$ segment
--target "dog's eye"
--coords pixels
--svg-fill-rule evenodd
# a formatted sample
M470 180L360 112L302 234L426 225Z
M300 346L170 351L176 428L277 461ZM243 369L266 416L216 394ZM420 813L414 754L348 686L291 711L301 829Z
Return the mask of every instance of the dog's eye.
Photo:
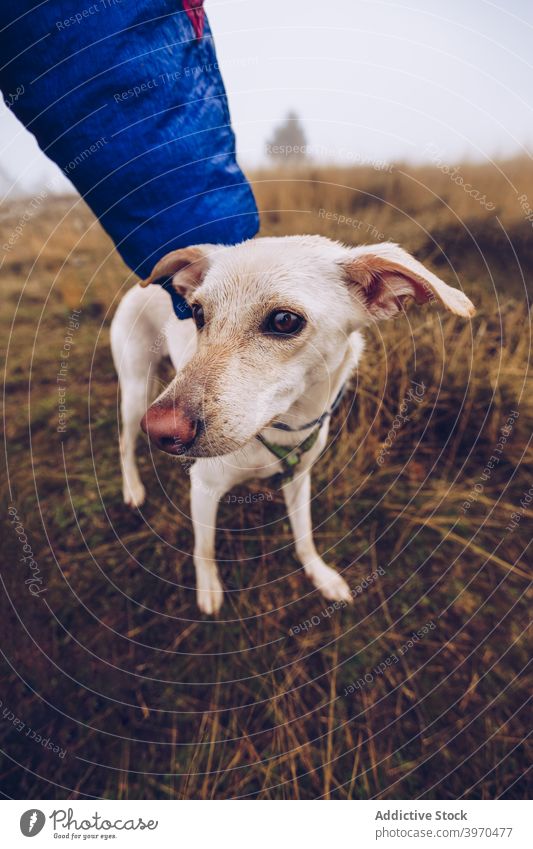
M269 333L287 335L294 335L301 329L304 323L304 318L292 312L283 310L279 310L272 313L267 320L266 328Z
M203 307L199 304L193 304L192 307L193 319L195 322L197 329L201 329L205 324L205 320Z

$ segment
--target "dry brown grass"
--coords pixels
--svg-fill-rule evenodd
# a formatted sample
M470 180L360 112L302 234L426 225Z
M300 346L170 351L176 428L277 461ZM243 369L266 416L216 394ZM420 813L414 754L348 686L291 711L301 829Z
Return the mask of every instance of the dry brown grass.
M455 276L479 307L470 325L429 307L369 333L367 352L354 389L335 418L331 448L317 466L314 482L317 545L354 586L379 565L385 572L357 597L355 608L324 617L325 602L307 586L294 557L282 500L221 504L218 552L228 593L223 623L198 620L195 608L186 476L162 454L156 472L140 446L142 472L152 496L141 516L128 513L121 503L117 458L117 390L108 347L109 320L126 275L84 205L63 198L45 203L4 259L2 344L7 351L6 394L7 499L16 507L48 589L40 600L28 595L20 547L8 519L3 546L4 612L2 616L3 679L0 732L4 750L1 791L13 797L298 798L509 798L525 796L530 718L526 646L529 530L533 503L519 506L532 483L529 292L533 266L531 229L516 198L524 192L533 199L533 168L519 159L496 167L462 165L460 173L497 205L491 214L435 168L394 167L392 173L361 169L312 169L254 175L266 234L318 232L353 243L372 241L372 229L416 252L452 283ZM68 388L69 426L63 442L58 436L56 377L66 318L82 297L83 312L70 363ZM380 466L376 460L412 378L427 389ZM432 620L436 627L374 680L348 696L345 689L397 652L413 632ZM2 712L6 710L68 751L63 760L25 737ZM497 465L471 498L512 411L519 411ZM10 236L25 205L2 210L0 244ZM361 226L339 225L318 213L322 209L362 221ZM315 616L321 621L293 637L291 628ZM517 510L521 518L514 530L506 529Z

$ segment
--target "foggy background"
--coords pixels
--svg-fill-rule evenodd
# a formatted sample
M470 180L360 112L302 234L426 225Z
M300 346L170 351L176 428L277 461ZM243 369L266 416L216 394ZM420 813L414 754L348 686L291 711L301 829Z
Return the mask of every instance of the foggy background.
M207 0L206 5L228 94L241 164L247 169L266 163L265 142L291 109L297 113L305 130L311 158L318 162L353 163L378 160L419 162L432 159L484 161L529 150L533 147L532 84L533 5L527 0L512 0L504 5L482 0L439 2L435 0L411 0L407 3L378 0L313 0ZM0 187L3 196L37 189L59 171L40 153L32 136L23 129L2 102L0 109ZM67 179L59 174L57 191L71 187Z

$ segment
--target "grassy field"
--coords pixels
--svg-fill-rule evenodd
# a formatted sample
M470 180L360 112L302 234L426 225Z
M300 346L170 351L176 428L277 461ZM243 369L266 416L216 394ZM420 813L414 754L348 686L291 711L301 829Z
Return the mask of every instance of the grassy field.
M463 164L459 170L472 193L441 168L306 168L254 174L265 235L318 232L353 244L397 240L450 282L461 285L479 309L471 324L429 306L367 333L367 351L354 385L333 421L331 446L315 468L313 508L318 548L358 591L353 609L332 611L306 581L296 561L280 492L272 490L262 500L254 483L221 504L217 549L228 596L219 621L202 620L195 608L187 477L174 460L162 453L154 470L144 443L139 443L140 467L151 498L140 513L122 505L117 454L117 386L109 348L109 324L118 300L132 281L84 204L75 198L24 199L0 210L2 299L1 343L6 360L4 509L3 513L0 720L0 791L14 798L493 798L526 796L531 680L527 678L528 554L533 503L529 301L533 277L533 235L527 204L533 204L533 167L528 159L481 166ZM393 426L413 380L424 387L422 400L409 406L409 421ZM70 350L63 382L57 382L66 339Z

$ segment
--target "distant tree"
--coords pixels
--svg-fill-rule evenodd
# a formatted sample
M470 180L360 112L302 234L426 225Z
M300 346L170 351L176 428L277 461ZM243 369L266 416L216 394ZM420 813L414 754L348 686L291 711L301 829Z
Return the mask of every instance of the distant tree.
M303 127L296 112L290 111L287 115L283 123L274 128L271 138L267 141L266 148L267 155L277 163L288 162L292 164L296 162L303 162L308 158L307 147L307 138Z
M13 180L7 169L4 164L0 161L0 187L6 188L11 186Z

